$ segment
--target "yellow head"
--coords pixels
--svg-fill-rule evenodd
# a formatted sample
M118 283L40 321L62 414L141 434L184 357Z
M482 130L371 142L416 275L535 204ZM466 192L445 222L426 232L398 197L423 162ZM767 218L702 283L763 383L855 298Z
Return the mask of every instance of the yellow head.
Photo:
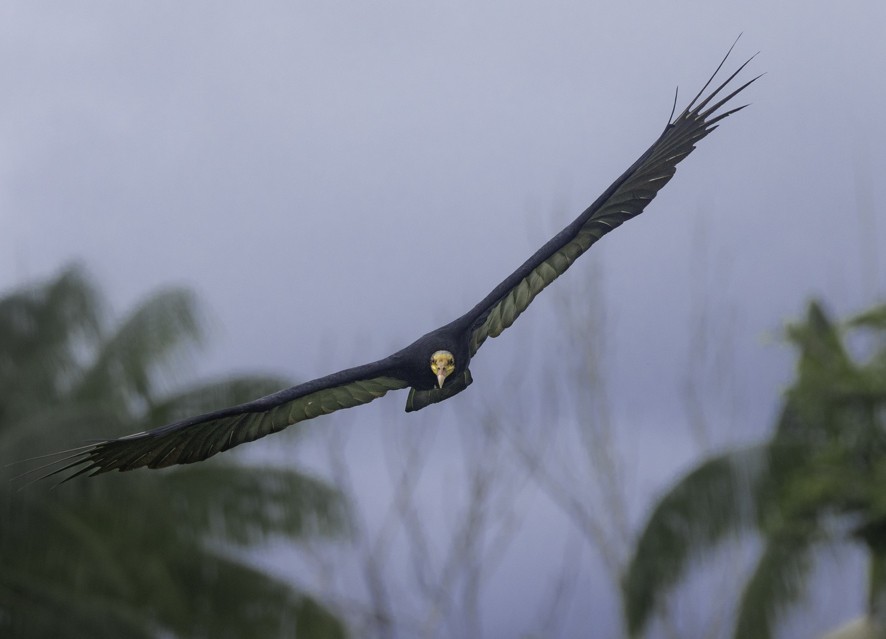
M442 388L444 381L455 369L455 358L449 351L443 350L434 352L430 359L430 366L432 371L437 378L438 386Z

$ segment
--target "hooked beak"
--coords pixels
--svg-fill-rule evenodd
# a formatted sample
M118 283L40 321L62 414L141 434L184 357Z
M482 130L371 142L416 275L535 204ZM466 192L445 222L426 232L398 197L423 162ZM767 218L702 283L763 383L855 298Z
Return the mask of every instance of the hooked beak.
M439 350L432 355L430 359L430 368L432 373L436 376L438 389L442 389L446 378L455 371L455 358L449 351Z

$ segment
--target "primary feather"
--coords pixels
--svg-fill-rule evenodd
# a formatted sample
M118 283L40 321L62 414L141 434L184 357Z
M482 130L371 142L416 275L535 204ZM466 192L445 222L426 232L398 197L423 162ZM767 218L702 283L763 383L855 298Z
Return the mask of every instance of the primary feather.
M640 213L675 174L677 164L694 150L696 143L716 128L716 123L748 105L743 105L718 114L717 110L758 78L754 77L711 106L707 106L751 60L749 59L704 99L698 101L725 61L725 57L704 87L677 118L669 122L660 136L638 160L629 168L590 206L574 221L542 247L517 270L497 287L467 315L473 320L469 353L474 354L488 337L495 337L508 328L529 305L538 293L569 268L573 262L601 237Z

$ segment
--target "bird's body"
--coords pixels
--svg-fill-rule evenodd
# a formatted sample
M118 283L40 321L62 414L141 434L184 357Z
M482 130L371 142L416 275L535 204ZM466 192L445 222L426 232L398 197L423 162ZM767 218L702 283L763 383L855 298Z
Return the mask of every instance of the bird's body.
M598 239L627 220L637 216L674 174L676 165L694 149L694 145L716 127L716 123L744 106L720 113L716 111L757 78L745 83L711 106L713 100L746 65L747 61L706 97L698 101L726 59L684 111L668 123L662 135L598 199L562 231L552 238L472 309L450 323L420 337L410 345L381 360L343 370L243 404L187 419L144 432L75 449L53 464L68 463L48 474L77 469L69 478L84 473L97 474L114 470L125 471L144 466L155 468L200 461L222 451L269 434L301 421L371 401L392 390L410 388L406 411L415 411L453 396L471 385L470 362L486 338L499 336L525 310L537 294L561 274Z

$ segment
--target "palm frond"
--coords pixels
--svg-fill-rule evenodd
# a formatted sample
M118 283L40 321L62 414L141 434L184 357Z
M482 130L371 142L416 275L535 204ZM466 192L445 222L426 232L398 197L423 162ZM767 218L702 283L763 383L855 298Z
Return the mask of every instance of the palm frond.
M179 636L210 637L217 639L238 639L243 636L258 637L301 636L334 639L343 638L346 634L343 626L331 613L315 601L299 593L290 586L234 558L217 553L202 553L200 561L182 562L171 566L174 581L186 594L181 606L183 615L161 617L163 625ZM226 602L224 607L217 606L220 601Z
M21 569L4 565L4 570L0 572L0 610L6 614L0 615L0 637L64 637L68 639L117 639L124 637L135 639L155 639L157 635L156 629L142 610L126 605L118 598L70 587L69 584L49 579L43 574L35 574L33 570Z
M0 384L4 390L0 403L0 412L8 417L20 416L36 403L47 404L58 400L79 370L80 363L78 357L84 346L98 343L101 331L101 297L81 268L73 267L62 272L57 278L45 283L28 286L0 298Z
M807 578L813 563L814 529L810 527L793 527L766 538L764 551L757 564L753 574L744 587L737 615L734 639L769 639L775 636L777 624L787 610L805 594L807 586Z
M187 636L289 636L293 628L317 628L319 633L299 636L342 637L345 630L327 609L278 579L219 552L275 535L295 537L343 529L344 507L334 488L290 470L257 469L230 464L164 474L149 483L124 475L111 482L84 482L59 491L38 488L0 493L0 636L124 637ZM0 299L0 425L0 479L27 471L28 464L10 464L63 439L69 445L97 435L113 437L133 430L144 420L166 421L163 417L207 401L225 406L285 385L285 381L270 377L237 377L162 398L163 365L178 364L183 348L199 336L193 297L183 291L168 291L151 298L134 311L106 341L100 297L79 269L71 269L47 284L27 288Z
M298 539L313 534L333 535L344 530L347 522L347 515L343 498L339 492L322 481L288 469L223 463L207 463L174 469L166 475L164 485L177 496L173 506L176 518L193 529L205 531L210 537L243 545L264 542L273 534ZM206 495L224 490L224 496L207 502Z
M127 405L136 400L150 405L157 391L155 385L157 374L163 366L178 363L172 358L181 355L183 347L196 342L200 334L195 298L189 291L172 289L151 296L126 318L112 336L104 342L94 361L83 377L73 395L80 398L105 397L111 389L120 395L119 400Z
M869 309L850 318L846 322L847 327L861 327L879 330L886 330L886 304L879 304Z
M725 538L755 524L759 514L755 488L766 468L767 450L765 445L728 453L709 459L684 478L659 501L641 535L627 569L623 585L625 612L630 637L640 636L666 592L675 586L683 576L690 560L695 558L704 548L710 549Z

